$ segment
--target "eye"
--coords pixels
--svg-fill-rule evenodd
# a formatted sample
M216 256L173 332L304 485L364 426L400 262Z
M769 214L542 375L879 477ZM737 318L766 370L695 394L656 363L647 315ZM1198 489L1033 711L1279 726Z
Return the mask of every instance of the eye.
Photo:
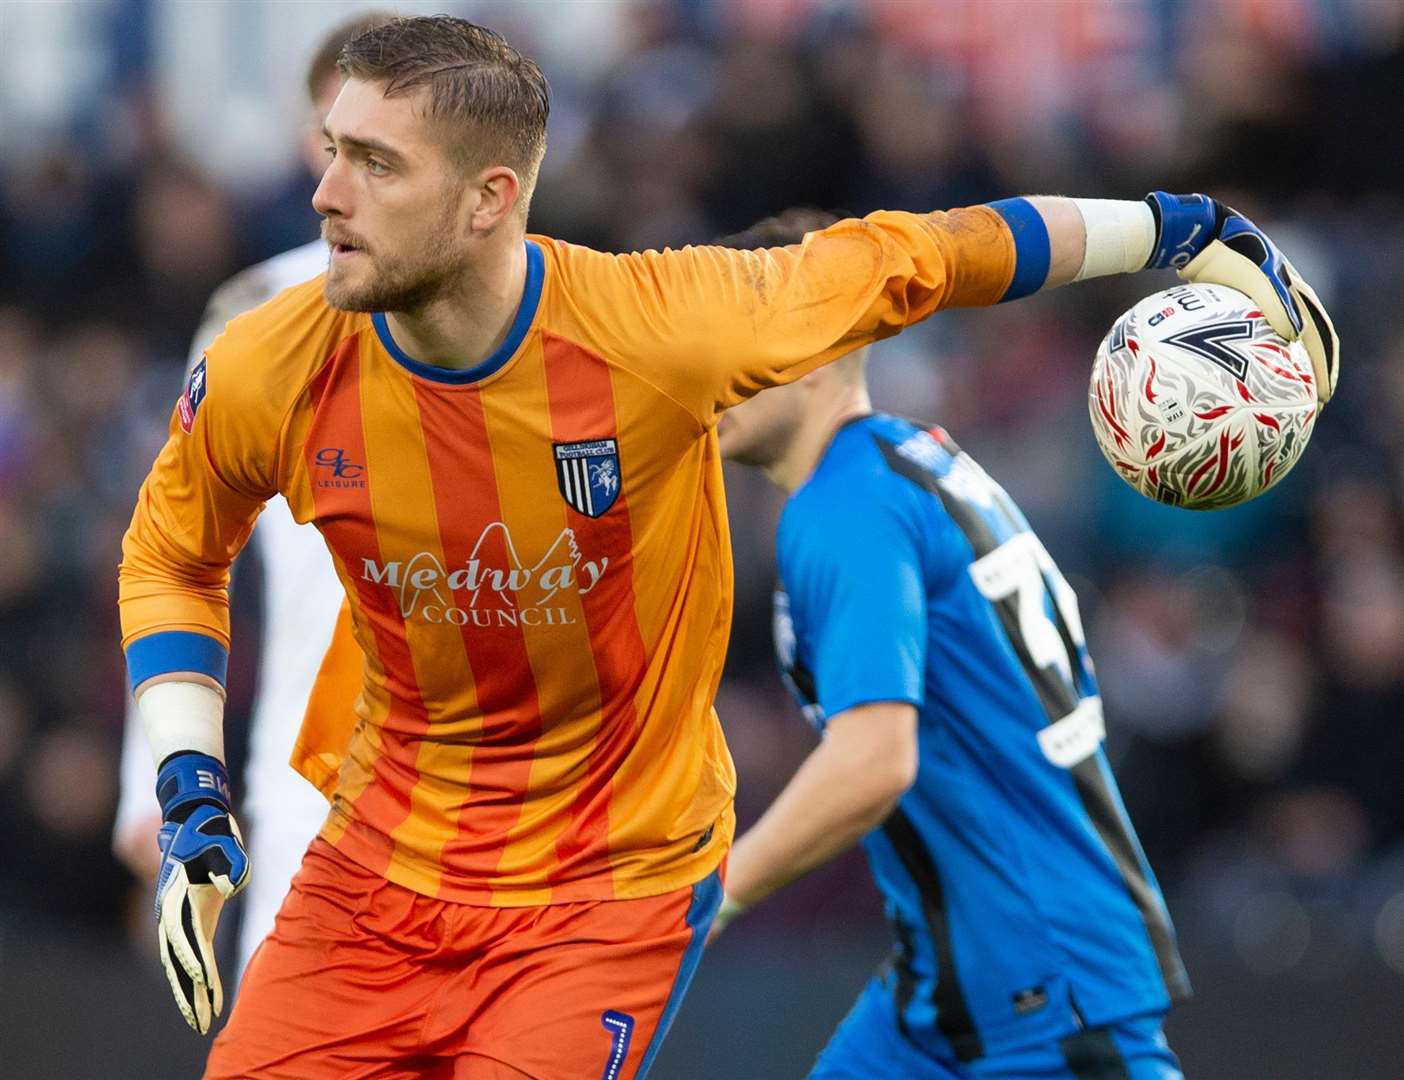
M366 158L366 169L374 176L379 176L386 175L389 170L385 164L374 158Z
M327 155L329 159L335 158L336 154L336 150L335 146L331 144L324 145L324 151Z

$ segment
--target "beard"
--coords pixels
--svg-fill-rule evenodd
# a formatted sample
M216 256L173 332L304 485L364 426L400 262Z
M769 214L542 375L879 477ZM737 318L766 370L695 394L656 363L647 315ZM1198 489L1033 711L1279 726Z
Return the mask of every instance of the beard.
M324 286L324 297L333 308L349 312L410 312L419 310L461 288L469 260L466 248L455 236L451 216L447 213L421 242L407 245L403 254L376 253L362 247L362 264L339 268L334 259L330 262Z

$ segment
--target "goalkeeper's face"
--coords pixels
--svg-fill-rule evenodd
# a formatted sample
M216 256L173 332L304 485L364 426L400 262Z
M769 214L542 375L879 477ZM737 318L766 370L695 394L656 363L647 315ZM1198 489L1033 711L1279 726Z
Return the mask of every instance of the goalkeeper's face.
M720 450L724 459L759 468L770 468L783 459L802 426L810 388L805 379L793 384L765 390L723 413L717 427Z
M475 206L471 189L423 113L419 95L405 94L386 98L377 85L350 78L328 113L324 129L329 162L312 202L323 218L322 235L330 249L325 291L329 304L342 310L412 312L471 288Z

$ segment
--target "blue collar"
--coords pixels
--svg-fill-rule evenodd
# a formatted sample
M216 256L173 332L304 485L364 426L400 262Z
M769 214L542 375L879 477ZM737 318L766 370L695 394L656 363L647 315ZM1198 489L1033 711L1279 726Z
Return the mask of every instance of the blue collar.
M526 240L527 270L522 299L505 340L490 356L471 368L459 370L424 363L409 356L394 341L384 312L372 313L372 322L379 340L394 360L413 374L441 383L461 385L480 381L501 369L518 350L535 316L539 304L544 277L544 256L539 246L531 240Z

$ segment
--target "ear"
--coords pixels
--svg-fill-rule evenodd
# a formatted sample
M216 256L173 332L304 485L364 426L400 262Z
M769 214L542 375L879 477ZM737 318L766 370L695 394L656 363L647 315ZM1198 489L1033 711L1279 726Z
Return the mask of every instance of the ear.
M476 233L489 233L511 216L516 208L521 191L521 182L515 171L507 166L491 166L481 171L476 179L477 199L469 218L469 229Z

